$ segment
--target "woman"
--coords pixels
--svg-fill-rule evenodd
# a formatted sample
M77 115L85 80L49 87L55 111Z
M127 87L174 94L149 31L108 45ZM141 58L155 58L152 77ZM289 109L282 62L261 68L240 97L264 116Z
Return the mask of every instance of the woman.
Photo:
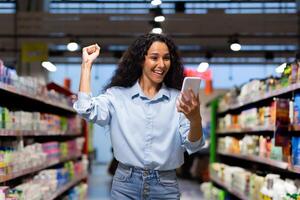
M108 125L111 133L111 139L115 158L120 162L113 179L111 194L111 198L120 200L133 199L179 199L180 195L175 171L183 162L183 155L185 151L192 153L198 151L204 143L201 124L200 105L199 98L191 91L180 94L180 90L184 76L182 63L179 58L175 44L167 36L158 34L146 34L136 39L124 54L115 73L110 82L105 88L105 93L95 97L91 97L90 81L92 64L99 54L100 48L97 44L83 48L83 59L78 99L74 105L75 110L86 119L103 126Z

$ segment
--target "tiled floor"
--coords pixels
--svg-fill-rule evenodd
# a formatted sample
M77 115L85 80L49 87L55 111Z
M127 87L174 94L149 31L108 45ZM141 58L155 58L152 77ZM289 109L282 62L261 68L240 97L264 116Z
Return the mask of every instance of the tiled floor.
M105 165L94 165L92 170L92 174L89 177L89 183L88 200L109 200L110 187L111 183L111 178L107 173L107 166ZM179 182L179 186L182 194L181 199L182 200L203 200L202 195L199 189L201 187L198 183L190 181L180 179Z

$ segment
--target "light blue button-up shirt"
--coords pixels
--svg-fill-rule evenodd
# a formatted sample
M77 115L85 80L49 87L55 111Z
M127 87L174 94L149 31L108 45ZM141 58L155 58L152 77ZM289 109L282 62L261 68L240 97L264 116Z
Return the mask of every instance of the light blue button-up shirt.
M145 168L159 170L167 170L174 169L183 164L184 159L183 155L184 151L191 153L198 151L205 144L204 136L199 141L193 142L189 142L188 137L190 123L184 114L177 112L176 105L176 100L179 94L178 90L167 88L164 84L153 99L149 99L142 91L138 82L130 88L118 87L113 87L108 89L104 94L94 97L90 94L79 92L78 99L74 104L74 109L84 118L101 126L109 125L111 139L115 158L123 164Z

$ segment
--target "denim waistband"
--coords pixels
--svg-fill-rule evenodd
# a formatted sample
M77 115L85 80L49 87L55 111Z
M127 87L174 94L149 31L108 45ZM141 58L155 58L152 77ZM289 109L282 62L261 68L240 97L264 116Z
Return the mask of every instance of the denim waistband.
M175 169L171 170L158 170L143 168L134 166L126 165L122 163L119 162L118 167L128 170L132 170L133 172L137 172L142 173L147 172L149 174L157 174L162 175L164 174L175 173Z

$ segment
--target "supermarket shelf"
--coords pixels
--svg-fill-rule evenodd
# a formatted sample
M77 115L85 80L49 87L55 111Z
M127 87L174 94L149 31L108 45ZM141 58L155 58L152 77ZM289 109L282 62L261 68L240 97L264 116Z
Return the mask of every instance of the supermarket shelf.
M53 200L55 199L62 194L76 185L84 179L87 178L87 174L85 174L83 175L77 176L77 177L68 183L63 186L52 195L51 196L48 200Z
M68 89L66 89L66 88L59 85L54 82L51 82L46 85L46 86L48 90L53 90L58 91L56 92L66 95L64 96L68 96L75 95Z
M274 132L275 130L275 126L271 126L267 127L257 126L257 127L249 129L232 129L222 130L218 130L216 131L218 135L225 134L223 135L228 134L238 134L251 133L268 132Z
M293 125L289 128L293 131L300 131L300 126L298 125Z
M280 128L286 128L287 131L289 131L290 135L299 135L300 131L300 126L298 125L288 125L286 126L278 127L278 129L274 127L276 126L263 127L257 126L257 127L249 129L231 129L217 130L216 132L218 136L237 135L254 134L252 135L259 134L272 134Z
M50 161L48 164L48 162L40 166L35 167L23 170L20 172L15 173L10 175L2 176L0 176L0 183L2 183L28 174L36 172L58 164L61 163L81 157L82 155L83 154L79 153L77 154L63 158L59 159L61 160Z
M52 132L52 133L47 131L29 130L10 130L0 129L0 137L3 136L80 136L81 134L82 133L65 132Z
M272 91L267 93L263 95L257 95L253 98L249 98L248 101L241 103L236 104L234 105L230 105L226 108L222 110L219 110L217 114L222 115L231 111L235 111L236 110L241 109L247 106L256 104L259 102L283 95L300 89L300 83L296 83L287 87L277 90Z
M294 173L300 174L300 167L298 166L290 166L289 168L288 166L288 170L291 172L295 172Z
M237 197L242 200L246 200L248 199L246 195L245 197L245 195L240 193L241 192L236 191L233 189L229 189L222 181L217 178L210 176L212 177L210 177L212 181L216 183L218 185L222 187L232 194L233 195Z
M41 106L45 108L46 106L47 110L51 110L51 109L56 111L58 109L65 112L72 113L72 114L76 113L74 109L72 107L65 105L60 105L60 104L56 102L52 102L49 100L44 99L40 97L34 97L22 92L17 91L15 87L5 84L4 84L0 82L0 93L1 101L5 102L6 101L13 101L17 102L13 105L15 106L19 106L25 109L26 107L35 108ZM14 102L9 102L10 104ZM19 103L22 102L21 104Z
M289 170L289 164L286 162L274 160L267 158L262 158L258 156L244 155L232 154L220 152L218 152L218 154L230 157L232 157L236 158L250 161L264 164L278 168L286 170Z

